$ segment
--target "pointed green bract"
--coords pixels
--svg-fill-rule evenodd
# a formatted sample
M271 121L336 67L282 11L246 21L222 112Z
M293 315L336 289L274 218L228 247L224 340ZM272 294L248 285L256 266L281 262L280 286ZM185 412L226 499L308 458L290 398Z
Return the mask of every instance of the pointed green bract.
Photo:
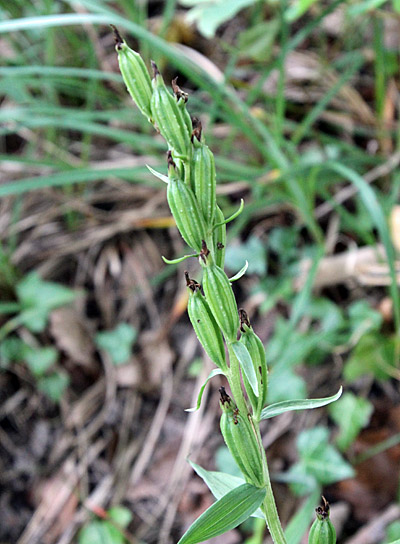
M288 401L284 401L272 404L265 408L261 413L261 419L268 419L289 411L301 410L318 408L329 404L337 400L341 395L343 390L341 386L339 390L335 395L330 397L315 399L301 399Z
M196 406L185 410L187 412L193 412L197 411L200 407L202 398L205 388L208 383L210 379L217 375L222 375L225 373L219 368L212 370L208 376L200 389L197 400Z
M247 260L245 261L245 265L233 276L229 278L229 280L231 283L235 281L238 281L246 272L249 264Z
M239 361L242 372L243 379L245 379L248 385L246 388L246 392L250 395L251 393L257 399L259 395L259 381L257 378L256 370L255 370L252 359L248 350L244 344L238 341L231 343L228 349L231 348Z
M225 495L205 511L190 527L179 541L178 544L196 544L217 536L233 529L250 517L253 512L261 505L265 497L266 493L264 489L259 489L249 484L245 484L234 489Z
M246 348L251 358L258 386L258 394L254 395L253 392L253 388L246 383L248 379L247 375L243 376L245 387L254 411L256 418L259 418L262 409L267 401L268 381L268 373L266 361L266 357L264 345L258 336L254 332L251 326L247 326L246 324L242 324L241 328L242 330L240 341Z

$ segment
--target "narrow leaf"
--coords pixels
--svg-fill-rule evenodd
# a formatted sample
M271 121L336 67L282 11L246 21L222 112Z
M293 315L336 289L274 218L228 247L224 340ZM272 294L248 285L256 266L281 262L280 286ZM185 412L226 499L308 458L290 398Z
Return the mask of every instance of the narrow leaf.
M214 225L213 227L213 231L218 227L228 223L232 221L238 217L242 212L244 208L244 200L242 199L238 210L229 217L223 221Z
M222 534L236 527L250 517L253 512L260 506L264 499L266 494L265 490L257 488L249 484L243 484L225 495L205 511L189 528L177 544L196 544Z
M339 427L340 431L336 439L336 444L341 451L346 451L350 445L354 442L361 429L367 425L373 410L373 404L366 399L357 396L350 392L346 392L338 403L329 407L329 412L331 417ZM344 413L347 417L342 417Z
M199 477L201 477L216 499L218 500L229 492L243 484L246 483L243 478L226 473L217 471L209 471L201 467L192 461L188 460L188 461ZM256 517L265 520L265 516L259 507L252 515L251 517Z
M393 308L395 327L397 331L400 329L400 297L397 283L395 265L396 257L389 229L382 207L374 191L368 183L355 171L340 163L333 162L326 162L325 166L332 169L344 177L347 177L358 190L361 198L370 215L373 219L381 240L385 248L391 279L390 291L393 301Z
M235 355L239 361L242 369L255 395L258 397L259 395L257 378L252 360L250 354L245 345L237 341L231 344L233 350Z
M329 404L339 399L342 393L343 389L341 386L338 393L330 397L314 399L302 399L286 401L275 403L268 406L262 410L260 420L268 419L289 411L301 410L308 409L312 409L324 406Z
M186 255L179 258L174 259L170 260L162 256L162 260L167 264L178 264L189 258L193 257L197 257L200 255L198 254L189 254L191 255Z
M148 165L146 165L146 166L151 173L156 177L167 184L169 183L169 179L168 176L158 172Z
M229 280L231 283L240 279L246 272L248 268L249 264L247 260L246 259L245 265L241 268L239 272L229 279Z
M197 400L197 403L195 407L184 410L188 412L193 412L198 410L200 407L203 394L206 386L209 380L215 376L220 374L224 374L224 372L219 368L215 368L217 369L212 370L208 376L204 383L200 389Z

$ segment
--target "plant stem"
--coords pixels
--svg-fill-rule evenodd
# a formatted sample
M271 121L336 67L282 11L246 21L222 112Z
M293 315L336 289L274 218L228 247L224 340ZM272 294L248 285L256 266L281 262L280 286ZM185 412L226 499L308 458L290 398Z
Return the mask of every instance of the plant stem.
M275 544L287 544L280 521L275 501L271 484L265 451L262 445L262 441L258 422L253 420L253 426L256 433L263 459L264 476L266 496L261 508L265 516L268 529ZM228 343L228 350L230 362L230 372L228 375L228 380L235 402L242 414L248 414L248 410L241 385L240 372L240 364L230 345Z
M253 423L257 436L257 437L263 457L264 481L265 482L266 496L261 508L261 509L265 515L267 526L273 540L274 544L287 544L277 509L273 492L270 479L268 465L265 451L262 444L262 439L259 426L259 421L253 421Z
M268 529L275 544L287 544L285 536L282 528L277 510L269 475L266 457L265 460L265 473L266 483L265 487L266 491L266 496L264 501L261 507L261 509L265 515Z

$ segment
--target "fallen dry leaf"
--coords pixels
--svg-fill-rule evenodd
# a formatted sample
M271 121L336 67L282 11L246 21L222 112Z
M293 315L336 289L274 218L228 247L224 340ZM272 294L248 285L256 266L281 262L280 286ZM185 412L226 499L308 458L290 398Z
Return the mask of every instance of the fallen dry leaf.
M50 318L50 330L55 340L57 347L65 352L72 360L85 366L91 366L93 362L94 347L90 337L88 328L82 318L74 308L70 307L65 307L53 311Z

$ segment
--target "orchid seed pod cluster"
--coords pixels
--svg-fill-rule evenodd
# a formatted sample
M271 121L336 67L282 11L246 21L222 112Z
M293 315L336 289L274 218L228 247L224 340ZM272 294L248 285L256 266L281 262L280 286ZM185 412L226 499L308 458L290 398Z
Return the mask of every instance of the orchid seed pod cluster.
M167 87L156 65L152 61L153 75L152 82L143 59L128 46L113 26L121 72L129 93L140 110L164 138L168 147L167 156L168 176L153 171L156 176L167 182L167 202L183 241L197 253L183 256L168 263L177 263L189 257L197 257L202 276L198 283L185 272L188 295L188 315L200 343L217 368L212 371L200 391L197 406L189 411L198 409L206 383L219 373L229 385L232 397L228 395L224 387L220 387L221 431L225 442L246 482L226 494L199 517L180 540L179 544L196 544L235 527L259 508L265 519L274 544L286 544L286 538L280 522L269 478L267 459L262 444L259 425L261 419L272 417L267 411L272 407L275 415L288 410L285 401L267 407L268 377L265 350L261 339L256 335L244 310L238 310L232 284L245 272L246 266L230 280L225 272L226 224L238 216L243 208L242 200L239 210L227 219L217 204L215 163L213 153L205 143L200 120L190 117L187 107L188 95L178 86L176 77L172 82L172 93ZM335 530L329 521L329 506L327 512L321 509L311 529L309 544L334 544L336 540ZM327 399L315 399L316 405L322 406L339 398L341 391L335 396ZM235 508L230 508L226 515L226 504L232 497L236 502ZM225 510L225 521L217 517ZM213 529L222 523L221 533ZM231 518L235 511L234 524Z

